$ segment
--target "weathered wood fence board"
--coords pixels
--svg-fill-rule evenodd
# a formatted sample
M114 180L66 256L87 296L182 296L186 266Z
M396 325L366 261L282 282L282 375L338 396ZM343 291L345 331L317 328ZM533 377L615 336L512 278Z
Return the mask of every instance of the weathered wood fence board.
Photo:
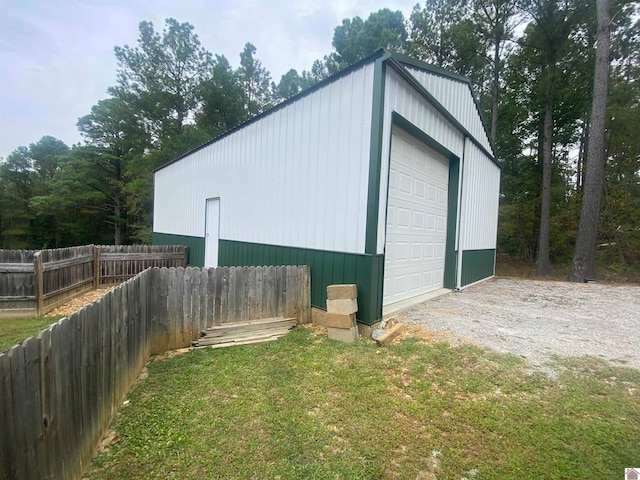
M42 290L36 290L36 296L38 300L38 314L43 314L50 311L73 298L83 294L97 287L94 283L94 246L73 247L57 249L43 250L34 255L36 271L35 282L36 288Z
M180 268L154 268L148 269L104 295L100 300L65 318L0 355L0 479L81 478L100 439L150 355L188 346L208 327L272 317L296 317L298 324L311 322L309 267L226 267L214 269ZM67 267L72 268L83 263L66 262Z
M101 286L118 284L131 278L149 267L185 267L187 259L187 246L97 246L89 245L85 246L37 251L19 250L0 250L0 318L7 317L41 316L71 299Z
M0 315L3 310L11 310L17 312L17 316L21 316L34 310L36 306L36 299L34 289L34 260L35 250L0 250Z
M144 245L135 245L131 246L99 246L100 266L100 285L113 285L133 277L144 270L151 267L185 267L187 263L187 248L183 246L159 245L150 246Z

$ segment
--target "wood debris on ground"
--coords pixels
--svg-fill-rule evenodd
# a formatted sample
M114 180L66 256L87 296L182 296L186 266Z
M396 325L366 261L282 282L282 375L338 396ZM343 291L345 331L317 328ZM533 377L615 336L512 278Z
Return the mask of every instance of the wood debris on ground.
M277 317L273 318L226 324L218 326L210 327L203 331L200 339L193 342L193 346L198 347L208 346L212 348L219 348L238 345L256 344L276 340L287 333L296 326L297 321L296 318L290 318Z
M375 338L376 342L378 346L382 346L392 342L393 340L397 338L403 333L406 326L403 323L395 322L391 325L387 325L383 334Z

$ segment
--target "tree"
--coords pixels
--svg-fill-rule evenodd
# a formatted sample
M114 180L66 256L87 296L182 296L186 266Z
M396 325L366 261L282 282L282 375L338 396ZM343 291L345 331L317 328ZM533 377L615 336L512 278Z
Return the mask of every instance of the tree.
M13 151L0 166L0 196L2 244L4 248L30 248L59 247L63 241L59 227L59 219L49 210L38 211L32 204L32 198L49 193L51 181L58 170L60 162L70 149L60 140L50 136L43 136L38 142L32 143L27 147L22 146Z
M77 123L78 128L92 148L86 150L87 155L84 169L89 173L86 185L90 190L102 193L106 199L103 203L90 207L85 203L87 191L77 199L89 208L104 209L110 213L109 221L113 226L113 241L115 245L120 245L126 237L125 233L127 214L125 191L127 171L130 163L143 154L148 145L141 120L129 106L119 98L109 98L92 107L90 114L80 118Z
M364 58L380 48L402 52L405 48L407 34L403 15L401 11L392 11L386 8L370 14L366 21L357 16L351 19L344 19L341 25L337 26L334 31L332 44L335 50L332 54L325 58L325 63L330 73L335 73Z
M414 7L409 20L410 32L408 48L409 54L417 58L442 68L451 68L457 56L454 39L457 26L469 19L466 7L466 0L427 0L422 8L418 3Z
M275 89L275 97L281 100L285 100L292 97L301 91L304 86L304 80L295 69L291 69L282 76L280 81Z
M161 35L155 32L152 22L144 21L139 24L140 33L137 47L115 47L115 54L118 61L118 85L109 89L110 94L130 104L134 109L139 111L147 129L155 144L160 144L164 140L181 134L185 123L196 111L200 104L200 85L209 75L212 61L210 53L202 47L192 25L170 18L165 21L165 27Z
M245 98L244 108L248 118L252 117L268 109L272 105L271 84L271 77L269 72L264 68L259 60L255 58L256 48L253 44L247 43L240 55L240 66L237 73L240 80Z
M554 116L558 97L557 90L564 71L560 65L569 55L571 45L570 36L575 26L578 9L568 1L560 5L554 0L534 0L528 13L533 17L533 24L528 27L525 42L526 47L536 52L541 72L540 92L543 103L543 111L541 127L541 147L542 179L539 234L537 260L537 276L544 276L550 273L551 196L555 121Z
M59 162L59 167L54 176L49 183L47 193L33 196L30 202L31 207L36 215L50 215L56 218L55 225L59 235L58 247L91 243L113 243L113 227L108 227L113 221L107 207L109 200L107 196L103 191L92 188L93 184L103 187L104 173L94 167L95 148L75 145Z
M216 55L210 77L201 83L202 107L196 118L198 126L202 128L212 136L217 136L235 127L247 119L247 113L245 109L245 93L240 79L239 72L234 71L225 56Z
M545 25L546 30L539 28L536 21L532 20L506 60L499 106L496 152L503 166L498 244L502 253L510 253L530 261L535 260L540 248L540 230L545 228L541 214L545 140L549 140L547 154L547 201L548 215L546 219L548 261L570 261L571 244L577 223L579 204L572 193L575 182L572 157L581 134L581 120L588 109L589 84L592 73L589 52L592 48L590 19L574 6L566 14L558 13L559 27L566 22L570 33L555 40L556 56L555 66L550 65L549 35L558 30L550 22ZM551 131L545 136L544 122L547 117L549 104L553 106ZM556 71L550 76L551 68Z
M480 33L490 52L486 56L491 68L491 111L490 134L493 144L497 139L497 130L500 88L503 60L506 42L512 39L516 24L514 20L518 13L518 0L474 0L473 25Z
M606 158L605 153L605 126L610 60L610 35L611 23L608 0L596 0L597 10L597 43L590 132L587 155L587 163L579 226L573 258L569 274L569 280L582 282L587 278L593 278L595 274L595 259L598 236L598 229Z

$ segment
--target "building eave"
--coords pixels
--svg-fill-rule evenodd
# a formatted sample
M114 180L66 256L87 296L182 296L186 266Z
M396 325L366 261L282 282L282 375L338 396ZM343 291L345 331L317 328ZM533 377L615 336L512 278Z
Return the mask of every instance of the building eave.
M333 82L359 69L368 64L375 62L378 58L389 56L389 53L382 49L378 49L372 54L356 63L337 73L300 92L292 97L280 103L256 116L196 147L180 155L174 159L154 169L153 174L208 146L218 142L223 139L252 124L303 98Z
M466 85L472 98L478 115L482 124L483 129L492 152L496 150L485 121L482 115L479 103L473 90L473 85L471 81L468 77L450 72L440 67L433 65L414 59L403 54L395 53L391 53L392 58L401 65L410 67L455 81L462 83ZM495 161L494 153L491 153L491 157Z

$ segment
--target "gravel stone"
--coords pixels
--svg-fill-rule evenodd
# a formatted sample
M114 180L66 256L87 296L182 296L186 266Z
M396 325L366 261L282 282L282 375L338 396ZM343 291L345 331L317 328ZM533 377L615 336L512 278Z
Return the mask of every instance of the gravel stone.
M503 353L509 353L522 357L539 370L548 370L543 365L555 355L568 357L588 355L603 358L617 365L640 369L640 286L632 285L581 284L565 282L513 279L492 279L460 291L451 293L419 304L397 315L397 321L421 326L429 330L444 331L454 334L459 342L470 342Z

